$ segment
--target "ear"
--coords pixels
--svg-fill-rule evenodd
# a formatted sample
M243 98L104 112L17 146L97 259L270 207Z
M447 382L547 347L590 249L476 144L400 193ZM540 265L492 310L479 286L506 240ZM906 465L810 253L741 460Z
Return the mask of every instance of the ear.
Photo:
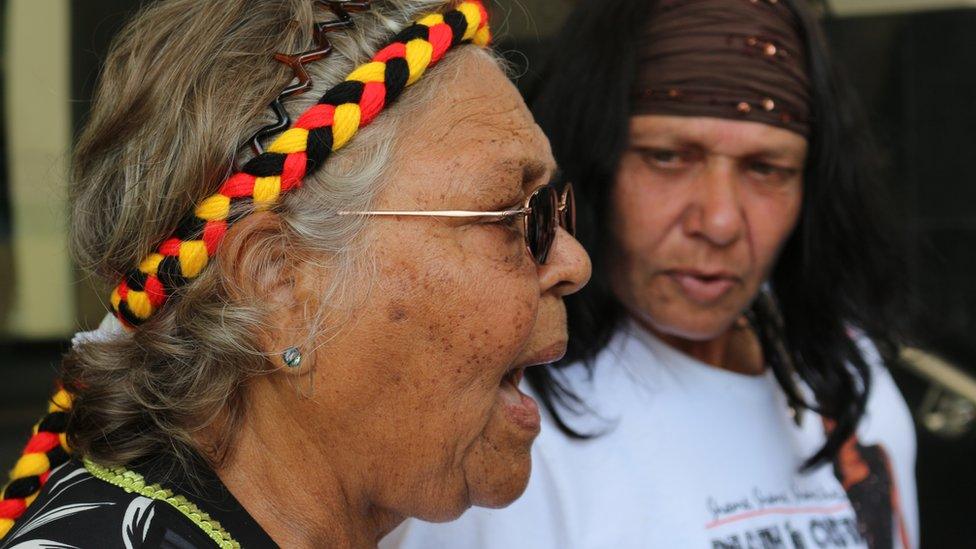
M312 349L309 343L309 317L317 308L316 296L311 290L316 282L308 280L310 270L298 265L284 235L280 216L272 212L263 211L249 214L242 218L229 229L224 237L217 255L218 270L229 297L232 301L249 304L262 313L263 321L257 329L258 343L270 362L281 371L310 371L304 365L312 363ZM286 369L281 358L285 350L294 346L302 350L302 368Z

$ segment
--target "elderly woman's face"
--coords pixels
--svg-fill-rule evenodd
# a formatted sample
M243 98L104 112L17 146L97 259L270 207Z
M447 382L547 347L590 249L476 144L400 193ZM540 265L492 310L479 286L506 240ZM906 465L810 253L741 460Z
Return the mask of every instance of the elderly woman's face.
M728 329L748 306L771 271L779 251L796 224L801 207L807 140L795 133L760 123L710 118L648 115L631 118L629 149L623 154L612 195L612 228L615 245L611 274L614 292L631 313L660 334L696 341L713 339Z
M321 425L322 442L337 449L329 458L331 466L359 473L373 504L399 514L437 520L454 518L470 505L503 506L523 492L530 469L530 446L540 427L537 404L515 388L523 367L551 362L563 356L568 337L562 297L579 289L589 279L590 265L584 250L561 228L547 264L539 266L527 251L520 223L477 219L374 217L369 220L367 235L376 276L360 281L362 296L339 334L316 352L315 424ZM402 126L390 178L375 202L375 209L492 211L518 208L531 191L548 182L555 168L548 142L504 73L482 51L458 51L457 69L439 80L432 100Z

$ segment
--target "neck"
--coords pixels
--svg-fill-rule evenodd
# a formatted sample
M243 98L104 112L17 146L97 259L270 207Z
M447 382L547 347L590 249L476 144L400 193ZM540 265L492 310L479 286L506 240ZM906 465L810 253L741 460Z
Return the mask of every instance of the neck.
M304 422L291 418L273 418L264 421L254 413L248 417L245 424L234 440L235 449L227 461L218 467L217 473L229 490L276 543L283 547L332 547L355 548L375 547L380 539L402 521L403 517L371 505L365 490L357 487L348 467L343 467L336 447L322 448L315 433L304 428ZM286 433L280 425L290 425Z
M706 339L691 339L658 330L649 323L641 322L642 326L670 346L687 355L701 362L714 367L736 373L753 376L762 374L765 370L763 355L758 339L752 329L746 324L737 322L714 338Z

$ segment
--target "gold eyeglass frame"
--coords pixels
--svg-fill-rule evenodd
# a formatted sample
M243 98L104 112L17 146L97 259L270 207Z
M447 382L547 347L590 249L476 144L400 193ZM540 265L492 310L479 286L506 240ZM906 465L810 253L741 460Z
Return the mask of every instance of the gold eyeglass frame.
M338 211L337 215L383 216L390 217L401 216L451 218L468 218L483 217L501 219L517 216L521 216L526 247L535 260L540 264L545 264L555 238L555 232L561 227L574 237L576 231L575 208L575 194L571 183L566 183L557 200L557 191L550 183L539 187L524 200L522 208L512 210L490 211L446 210L381 210L359 211ZM548 192L554 202L553 215L554 228L548 242L539 244L545 248L537 252L533 251L529 223L532 210L531 204L541 192Z

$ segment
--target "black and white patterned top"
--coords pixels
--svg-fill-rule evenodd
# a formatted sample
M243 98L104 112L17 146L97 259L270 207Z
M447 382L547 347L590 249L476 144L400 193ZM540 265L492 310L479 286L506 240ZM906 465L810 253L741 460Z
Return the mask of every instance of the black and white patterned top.
M148 548L191 549L221 547L218 543L197 524L168 501L128 491L94 474L80 461L71 460L54 470L37 498L0 543L0 549L81 549ZM173 492L181 495L219 524L240 547L261 549L278 547L226 488L212 471L202 468L195 472L196 482L191 483L187 475L173 472L181 469L157 459L152 467L131 467L150 484L163 464L169 472L159 484Z

